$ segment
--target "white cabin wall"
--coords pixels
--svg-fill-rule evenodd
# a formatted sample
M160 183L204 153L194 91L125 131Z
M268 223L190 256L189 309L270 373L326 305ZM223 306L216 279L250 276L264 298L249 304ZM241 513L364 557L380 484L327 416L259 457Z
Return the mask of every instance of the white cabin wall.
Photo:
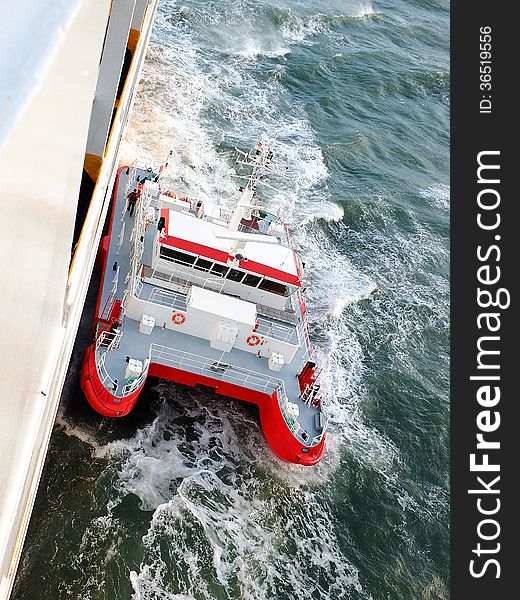
M251 328L239 323L218 317L214 319L203 318L194 311L179 311L160 305L130 296L127 303L126 312L126 317L140 322L143 314L154 316L157 328L163 326L167 329L198 337L209 341L214 335L220 323L228 323L238 327L239 333L233 347L256 355L259 351L261 357L268 358L273 351L282 354L286 363L290 363L298 350L298 346L289 344L279 340L259 336L264 342L256 346L249 346L246 338L255 333ZM176 312L184 312L186 319L182 325L175 325L172 320L172 315ZM181 347L180 351L186 349Z
M78 326L104 220L118 159L119 143L128 119L156 9L156 0L146 3L139 42L102 162L97 183L71 266L71 247L88 131L104 39L112 3L108 0L70 0L54 3L43 0L21 0L10 5L0 61L0 180L3 233L1 241L4 291L0 296L0 313L3 317L0 339L0 434L2 457L0 464L0 600L8 597L15 575Z
M135 3L131 25L131 29L137 31L141 31L145 11L150 0L135 0Z
M236 282L187 266L185 266L160 258L156 254L156 269L162 273L170 274L175 273L187 279L191 278L195 285L204 286L214 290L221 289L224 293L239 296L243 300L280 310L284 310L289 301L289 297L274 294ZM154 280L154 285L160 285L164 287L168 287L166 283L159 279Z
M123 65L131 25L134 13L135 0L112 0L111 13L107 30L104 49L99 69L98 82L93 107L87 143L87 154L103 157L108 138L117 91Z

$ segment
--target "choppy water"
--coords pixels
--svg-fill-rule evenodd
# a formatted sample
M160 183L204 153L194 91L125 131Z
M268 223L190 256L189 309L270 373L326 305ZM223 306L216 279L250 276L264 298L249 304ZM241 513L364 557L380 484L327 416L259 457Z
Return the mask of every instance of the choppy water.
M449 166L448 159L449 125L448 0L212 0L162 1L125 150L126 157L148 153L163 158L173 147L176 165L193 195L236 199L237 182L231 176L231 148L253 146L261 133L278 138L277 159L290 167L272 202L283 207L296 245L306 263L308 303L313 341L323 364L331 420L327 458L315 469L281 463L268 452L254 407L151 380L132 417L119 422L99 418L88 409L77 384L81 354L87 342L89 314L78 340L15 589L14 599L294 599L447 599L449 574L448 519Z

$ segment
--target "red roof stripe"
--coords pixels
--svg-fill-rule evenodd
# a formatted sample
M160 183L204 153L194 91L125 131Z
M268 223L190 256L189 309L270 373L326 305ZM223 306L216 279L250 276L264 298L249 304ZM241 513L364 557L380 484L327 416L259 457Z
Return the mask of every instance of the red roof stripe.
M163 244L198 255L217 261L221 262L225 264L229 256L227 252L183 239L171 236L167 236L161 240Z
M226 264L229 257L227 252L190 241L168 235L160 238L160 242L165 245L189 252L222 263ZM301 286L298 276L251 260L246 261L248 262L241 261L240 266L242 270L264 276L285 283L296 286ZM169 210L163 210L160 215L165 217L165 231L168 232L168 226Z

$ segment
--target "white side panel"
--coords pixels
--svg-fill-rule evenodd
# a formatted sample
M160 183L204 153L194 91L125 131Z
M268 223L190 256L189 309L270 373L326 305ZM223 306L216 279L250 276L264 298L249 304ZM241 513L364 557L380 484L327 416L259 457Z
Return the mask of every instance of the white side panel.
M110 0L78 0L68 3L69 9L64 15L57 15L47 39L41 40L41 53L48 57L31 79L32 89L5 135L0 152L0 208L2 216L1 256L2 260L2 292L0 296L0 315L2 330L0 338L0 435L2 456L0 470L0 599L8 596L22 544L61 389L52 384L63 336L63 310L76 208L88 127L104 34L110 6ZM27 42L22 30L19 43Z
M126 47L134 10L135 0L113 0L109 24L107 29L104 49L99 71L98 83L92 111L92 117L88 134L87 153L99 156L103 156L108 137L118 85L124 61Z
M68 271L76 208L90 117L102 46L111 5L110 0L58 0L54 3L42 0L21 0L21 11L28 20L41 3L42 15L39 27L21 29L18 34L19 52L29 36L41 42L36 54L46 59L39 61L26 52L24 67L32 86L28 93L20 94L21 109L4 112L11 120L0 129L0 204L3 228L0 249L4 277L0 305L1 334L0 339L0 445L2 456L0 463L0 600L9 596L32 508L96 253L118 160L119 144L127 123L156 9L156 0L148 5L138 46L123 94L71 271ZM3 67L11 61L18 65L19 55L0 56L0 80L5 84ZM6 86L0 84L0 108L7 103L1 95ZM17 95L8 87L7 105ZM6 50L16 52L16 44L8 45ZM44 26L50 29L47 36L41 36ZM49 24L49 14L57 18Z
M136 0L133 15L131 26L132 29L139 30L141 29L144 13L149 0Z

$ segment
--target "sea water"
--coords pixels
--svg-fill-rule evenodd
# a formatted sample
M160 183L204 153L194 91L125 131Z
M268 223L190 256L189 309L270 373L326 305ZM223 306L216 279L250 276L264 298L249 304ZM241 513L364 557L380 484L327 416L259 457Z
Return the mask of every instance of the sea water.
M170 169L192 197L216 199L231 207L238 197L238 182L233 176L233 148L249 149L263 136L276 138L275 162L283 167L262 195L271 208L282 211L306 269L305 291L312 341L321 364L329 426L326 457L313 469L284 463L273 456L262 435L256 407L156 380L149 381L132 415L124 420L103 419L90 410L78 386L82 353L88 343L97 282L94 277L28 535L13 599L153 600L260 599L336 600L347 599L408 600L448 598L449 568L449 252L449 3L445 0L186 0L163 0L160 5L124 150L126 160L146 155L163 161L173 149Z

